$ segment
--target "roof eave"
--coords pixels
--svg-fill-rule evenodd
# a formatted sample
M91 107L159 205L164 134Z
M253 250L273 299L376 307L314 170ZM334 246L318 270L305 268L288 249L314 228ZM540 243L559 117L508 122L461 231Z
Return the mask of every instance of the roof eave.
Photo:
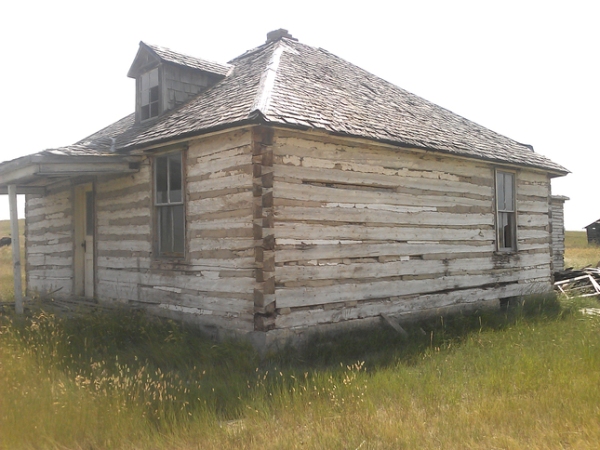
M569 175L570 171L566 169L562 170L540 165L514 162L498 159L464 155L456 153L443 149L418 145L390 139L380 139L347 133L339 132L296 124L270 121L264 117L260 111L257 111L260 115L262 122L287 128L305 131L312 130L323 132L335 136L351 138L363 139L397 147L409 149L416 149L431 152L442 153L456 158L481 161L502 165L516 167L525 167L543 171L549 174L553 178Z
M267 122L261 112L260 114L252 114L246 119L197 130L179 134L175 136L171 136L142 142L124 146L118 148L118 152L131 152L137 150L142 150L159 147L180 142L205 135L214 133L233 128L237 128L245 126L263 125L267 123Z
M140 157L128 155L100 155L64 156L34 154L11 161L0 166L0 194L6 193L9 185L17 186L17 194L42 193L44 186L39 185L40 180L55 182L62 179L69 179L84 176L91 176L134 173L139 171Z
M394 140L378 139L347 133L335 132L328 130L302 125L269 120L259 109L255 109L243 120L219 125L174 136L126 146L119 148L119 152L124 152L152 148L168 144L176 141L180 142L195 137L222 131L226 129L254 125L269 125L304 131L312 130L326 133L335 136L350 138L364 139L388 145L409 149L416 149L424 151L440 153L462 159L476 160L515 167L525 167L546 172L553 178L567 175L571 171L555 169L538 165L513 162L498 159L460 155L447 150L417 145Z

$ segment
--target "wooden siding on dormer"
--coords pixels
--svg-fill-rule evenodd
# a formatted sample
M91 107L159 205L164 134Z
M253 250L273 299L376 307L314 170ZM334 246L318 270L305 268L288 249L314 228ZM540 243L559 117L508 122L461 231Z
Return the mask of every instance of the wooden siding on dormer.
M163 98L162 97L163 112L170 110L185 103L202 91L208 87L216 83L221 77L189 68L167 64L162 65L162 85L161 89Z

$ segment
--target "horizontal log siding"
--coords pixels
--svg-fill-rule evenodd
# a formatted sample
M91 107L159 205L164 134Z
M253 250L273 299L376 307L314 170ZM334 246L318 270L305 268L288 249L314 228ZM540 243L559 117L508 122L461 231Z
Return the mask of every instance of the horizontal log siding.
M26 218L25 239L27 288L28 295L45 294L52 293L52 296L58 298L71 296L73 287L72 187L69 183L62 183L49 189L48 195L42 196L30 195L26 196L26 207L25 214Z
M136 301L140 300L140 284L150 276L150 270L153 254L151 215L152 207L152 171L149 159L141 163L140 171L134 174L108 178L97 182L95 187L96 195L96 295L102 300L112 300L121 302Z
M154 313L191 320L200 324L247 331L253 330L254 246L252 226L252 160L249 130L242 130L190 142L186 155L186 218L187 248L185 260L168 260L155 257L153 235L152 169L148 159L139 173L97 184L97 213L98 217L97 256L98 271L97 288L99 297L142 304Z
M193 142L188 152L187 185L188 196L187 213L189 248L189 263L194 272L194 278L186 287L194 292L193 296L185 296L180 308L170 309L176 313L197 315L220 327L245 331L253 331L253 293L255 285L254 260L254 242L252 228L252 162L251 131L244 129Z
M293 132L277 130L273 141L275 265L276 328L293 328L376 316L382 313L403 314L455 305L469 304L547 290L550 286L550 258L548 208L549 180L545 174L523 171L517 173L518 229L518 251L515 255L495 252L494 167L483 162L469 161L422 152L356 144L321 136L311 139Z
M564 222L564 207L565 197L552 197L550 202L551 208L551 242L553 266L552 265L553 272L556 272L564 270L565 235Z

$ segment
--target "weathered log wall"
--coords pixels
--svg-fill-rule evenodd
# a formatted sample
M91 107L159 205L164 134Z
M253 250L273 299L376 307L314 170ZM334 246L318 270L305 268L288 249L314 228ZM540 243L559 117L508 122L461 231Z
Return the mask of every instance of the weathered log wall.
M562 196L552 196L550 201L551 213L551 236L552 258L553 265L552 267L553 273L564 270L565 235L564 220L564 202L569 198Z
M546 174L522 170L517 173L518 253L495 252L494 168L491 164L442 156L428 152L403 150L333 139L322 135L312 137L279 130L273 140L274 177L275 289L276 303L275 328L293 328L376 316L382 313L399 314L514 296L550 289L549 180Z
M70 183L63 183L51 187L45 196L27 195L25 214L26 218L25 241L27 289L29 297L38 294L44 295L49 293L58 298L72 296L73 282L73 240L72 223L72 188Z
M152 170L149 159L145 161L139 173L97 183L97 293L99 298L143 304L152 312L228 329L247 331L253 330L254 244L252 228L252 165L251 132L246 129L192 141L186 153L186 236L187 248L185 260L158 258L154 256L153 202Z
M95 182L96 230L95 240L96 252L96 296L103 301L109 299L124 302L140 300L141 286L148 277L151 266L152 256L152 172L149 159L141 163L140 171L134 174L108 178Z
M460 308L550 289L552 263L549 201L550 181L546 173L516 169L517 191L518 252L495 251L494 166L488 163L328 136L259 127L254 129L240 129L188 142L185 154L186 222L186 259L172 259L156 257L151 156L142 162L139 173L96 180L95 290L99 300L141 304L153 312L206 325L240 332L299 329L315 325L352 323L359 319L373 319L381 314L404 315L450 307ZM29 288L45 292L60 289L60 296L73 294L73 185L69 183L54 186L46 197L27 197L27 255Z

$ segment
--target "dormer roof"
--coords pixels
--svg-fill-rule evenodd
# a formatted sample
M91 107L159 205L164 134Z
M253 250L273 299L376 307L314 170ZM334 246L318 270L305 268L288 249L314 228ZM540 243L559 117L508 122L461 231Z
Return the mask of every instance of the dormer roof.
M133 78L153 67L163 62L174 64L180 66L198 70L208 73L221 76L225 76L232 66L213 62L175 52L167 48L148 44L140 40L138 52L128 72L127 76Z

